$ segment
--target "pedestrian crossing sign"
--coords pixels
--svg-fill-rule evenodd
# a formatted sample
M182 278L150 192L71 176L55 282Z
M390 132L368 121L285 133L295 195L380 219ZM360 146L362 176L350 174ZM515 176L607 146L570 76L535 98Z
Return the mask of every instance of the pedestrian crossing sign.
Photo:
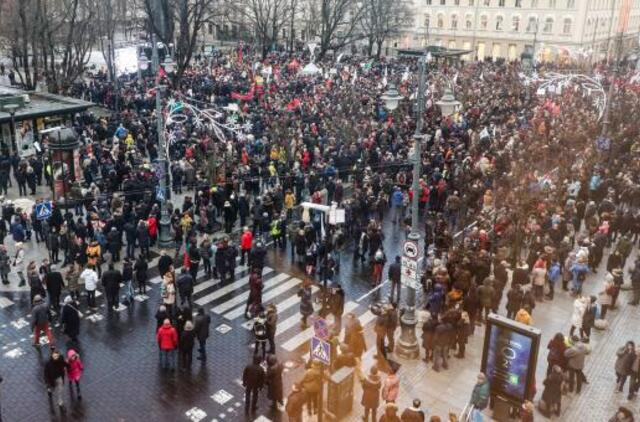
M161 187L157 186L156 189L156 200L159 201L164 201L165 199L165 193L163 189Z
M318 361L326 365L330 365L330 343L327 342L315 336L311 338L311 345L310 349L311 355L311 359Z
M37 220L45 220L51 217L52 213L52 207L51 202L47 201L49 202L44 202L37 204L36 205L36 216Z

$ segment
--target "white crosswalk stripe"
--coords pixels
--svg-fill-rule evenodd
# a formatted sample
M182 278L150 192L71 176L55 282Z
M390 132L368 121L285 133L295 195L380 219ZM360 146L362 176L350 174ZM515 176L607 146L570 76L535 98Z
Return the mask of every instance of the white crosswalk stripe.
M234 271L236 275L245 271L249 269L247 265L237 265ZM162 279L159 275L154 277L149 280L149 283L156 284L157 284L161 283ZM197 275L198 278L204 275L205 271L203 266L200 266ZM238 259L235 261L239 261L239 257ZM176 274L177 276L180 274Z
M293 351L304 344L306 342L310 340L314 332L313 327L310 327L297 334L282 345L283 348L288 351ZM350 301L345 304L344 312L351 312L358 307L357 303Z
M280 320L280 322L278 322L276 332L280 333L285 331L299 323L301 318L299 313L297 313L284 320ZM291 296L285 300L276 304L277 306L278 314L281 314L288 309L300 303L300 297L296 294L293 296ZM253 325L251 324L243 324L242 326L246 329L251 330ZM312 292L315 294L319 289L315 284L312 288Z
M248 290L234 296L228 300L218 305L211 309L211 312L218 314L222 314L238 305L246 302L250 295L250 291ZM263 282L263 292L277 285L286 279L292 277L287 274L281 273L272 278Z
M218 279L219 280L212 280L201 282L195 285L193 292L193 294L196 294L207 289L207 288L212 287L220 283L222 281Z
M196 304L202 306L215 300L220 298L238 288L243 286L247 284L249 279L249 275L246 276L207 295L203 297L196 300L195 301ZM264 267L263 272L263 276L270 273L274 271L271 267Z
M262 300L263 303L266 303L270 300L297 286L301 284L301 280L296 278L291 278L291 279L282 284L278 285L277 288L273 288L263 295ZM222 316L228 320L232 320L244 314L245 306L240 306ZM288 278L290 276L286 274L283 274Z

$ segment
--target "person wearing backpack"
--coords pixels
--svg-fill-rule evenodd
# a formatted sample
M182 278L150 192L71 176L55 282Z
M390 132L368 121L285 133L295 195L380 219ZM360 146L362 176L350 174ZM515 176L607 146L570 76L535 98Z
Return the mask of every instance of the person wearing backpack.
M266 316L264 312L260 312L256 318L254 319L253 330L255 341L254 356L256 356L260 347L262 348L262 360L265 360L266 356L266 345L268 340L267 325Z
M381 283L382 279L383 270L386 260L386 256L381 245L381 247L377 249L374 255L373 264L373 286L377 286Z

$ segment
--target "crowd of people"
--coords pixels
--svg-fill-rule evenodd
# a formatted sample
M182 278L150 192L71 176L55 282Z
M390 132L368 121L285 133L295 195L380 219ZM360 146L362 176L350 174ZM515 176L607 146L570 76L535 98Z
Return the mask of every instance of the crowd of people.
M208 278L233 281L238 255L251 271L246 317L254 320L255 354L243 377L247 413L256 408L257 391L267 384L275 408L283 403L282 367L276 356L277 304L262 304L262 277L268 238L276 248L289 248L291 259L308 277L300 288L302 327L314 312L311 286L322 285L323 315L334 315L333 340L336 365L356 367L364 390L363 405L375 420L380 393L388 405L383 420L397 420L393 404L397 397L397 376L391 367L382 387L377 367L364 371L358 362L366 349L362 327L353 313L346 316L344 339L337 339L343 318L344 292L339 284L328 284L339 272L345 249L353 250L354 265L370 268L372 287L382 284L384 267L392 286L389 301L375 305L376 354L381 362L392 352L402 306L399 256L389 262L383 245L385 217L402 234L412 231L409 202L418 194L420 231L425 235L425 255L420 302L424 359L437 371L448 368L451 351L463 359L468 338L490 313L502 311L521 324L532 325L536 303L553 300L560 288L575 296L570 333L556 335L549 345L549 368L542 399L549 411L560 413L563 381L579 393L586 380L583 370L592 328L606 328L607 313L618 305L626 264L640 232L637 128L632 118L640 103L627 73L612 77L611 67L601 63L591 69L619 87L610 106L610 150L601 150L594 141L600 129L598 112L585 90L571 89L540 98L524 81L519 63L471 62L458 67L446 63L430 64L430 70L448 75L464 108L447 117L430 101L423 117L425 138L418 192L412 190L411 156L416 120L411 101L402 101L396 111L387 110L381 97L387 78L406 95L417 78L415 59L399 58L361 67L357 57L322 63L337 70L326 75L299 76L302 57L274 54L256 64L248 47L194 63L171 89L167 104L188 103L184 116L165 123L170 166L162 166L153 95L145 81L134 80L119 91L119 110L101 119L89 113L76 116L73 127L80 139L82 182L63 175L75 208L54 207L52 217L43 221L9 201L3 201L1 230L15 241L14 251L0 247L0 273L5 284L13 266L21 284L30 286L35 346L42 331L53 346L49 312L55 314L72 342L78 342L80 290L85 289L88 311L95 311L95 291L102 283L110 312L119 308L121 283L128 303L146 290L152 248L159 242L162 215L154 187L166 177L170 225L166 231L176 248L159 257L162 304L157 313L157 339L163 367L174 368L178 349L184 366L190 367L195 338L200 341L200 359L204 360L209 318L201 308L192 323L192 295L201 264ZM23 195L35 195L37 185L53 182L46 156L24 160L4 152L0 158L0 188L6 193L13 177ZM300 382L295 383L285 409L292 420L300 420L303 402L311 415L317 407L318 369L312 362ZM113 108L115 102L113 85L98 78L76 84L70 93ZM318 212L305 216L298 206L304 201L344 208L346 224L324 225ZM583 294L588 272L596 270L609 251L600 295ZM32 236L46 244L50 256L40 264L26 261L24 252ZM220 138L197 110L209 108L219 110L225 136ZM640 301L640 265L629 271L635 306ZM431 97L442 87L435 77L428 82ZM632 369L619 372L620 389ZM554 70L553 65L539 65L538 73Z

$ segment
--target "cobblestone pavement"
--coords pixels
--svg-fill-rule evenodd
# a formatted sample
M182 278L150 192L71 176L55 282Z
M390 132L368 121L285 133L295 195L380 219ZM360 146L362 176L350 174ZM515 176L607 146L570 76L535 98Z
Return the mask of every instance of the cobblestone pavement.
M194 300L212 315L212 336L207 344L209 359L204 364L195 360L191 371L164 372L159 367L154 335L155 323L154 315L159 301L157 270L152 268L148 297L139 296L133 305L112 313L105 311L102 295L97 301L103 306L94 314L88 312L82 299L81 352L85 365L85 375L82 381L83 402L70 402L67 394L68 413L64 418L49 409L42 378L42 367L48 356L47 348L32 348L28 322L30 309L27 292L15 288L17 281L13 279L10 289L0 292L0 371L5 380L2 386L2 411L6 421L72 420L77 421L239 421L246 420L243 410L243 390L239 382L243 367L252 355L252 333L242 314L247 296L247 268L238 266L236 281L223 285L200 274ZM615 350L633 335L640 318L636 309L626 305L628 293L621 293L620 310L611 312L609 330L594 333L592 340L593 353L587 359L587 376L590 381L580 396L563 398L565 410L561 420L606 420L620 403L627 403L623 395L614 393L613 363ZM430 413L444 417L451 411L457 414L468 401L480 363L484 327L477 327L467 348L467 357L463 360L451 358L449 370L436 373L421 360L406 361L391 355L400 365L401 391L399 404L402 409L418 396ZM308 343L313 330L302 330L299 324L297 286L304 276L301 268L289 262L289 254L271 249L265 270L264 302L278 303L279 319L276 339L280 361L285 363L285 391L301 376L303 363L308 355ZM367 308L376 295L365 296L370 290L370 267L352 263L350 251L343 252L340 279L347 293L346 310L356 312L365 327L368 349L363 362L365 371L374 361L373 315ZM537 375L538 397L546 369L546 344L557 331L568 332L573 300L568 293L559 291L554 300L539 303L533 313L534 324L543 331ZM396 254L405 236L387 221L385 247L389 261ZM281 420L281 414L268 408L266 394L260 395L258 421ZM598 293L604 274L604 262L599 272L588 277L585 287L587 293ZM357 382L352 413L345 420L356 421L361 417L360 388ZM42 245L31 242L28 246L29 259L40 259L47 255ZM63 335L55 328L58 348L65 348ZM13 251L13 242L7 237L4 243Z

